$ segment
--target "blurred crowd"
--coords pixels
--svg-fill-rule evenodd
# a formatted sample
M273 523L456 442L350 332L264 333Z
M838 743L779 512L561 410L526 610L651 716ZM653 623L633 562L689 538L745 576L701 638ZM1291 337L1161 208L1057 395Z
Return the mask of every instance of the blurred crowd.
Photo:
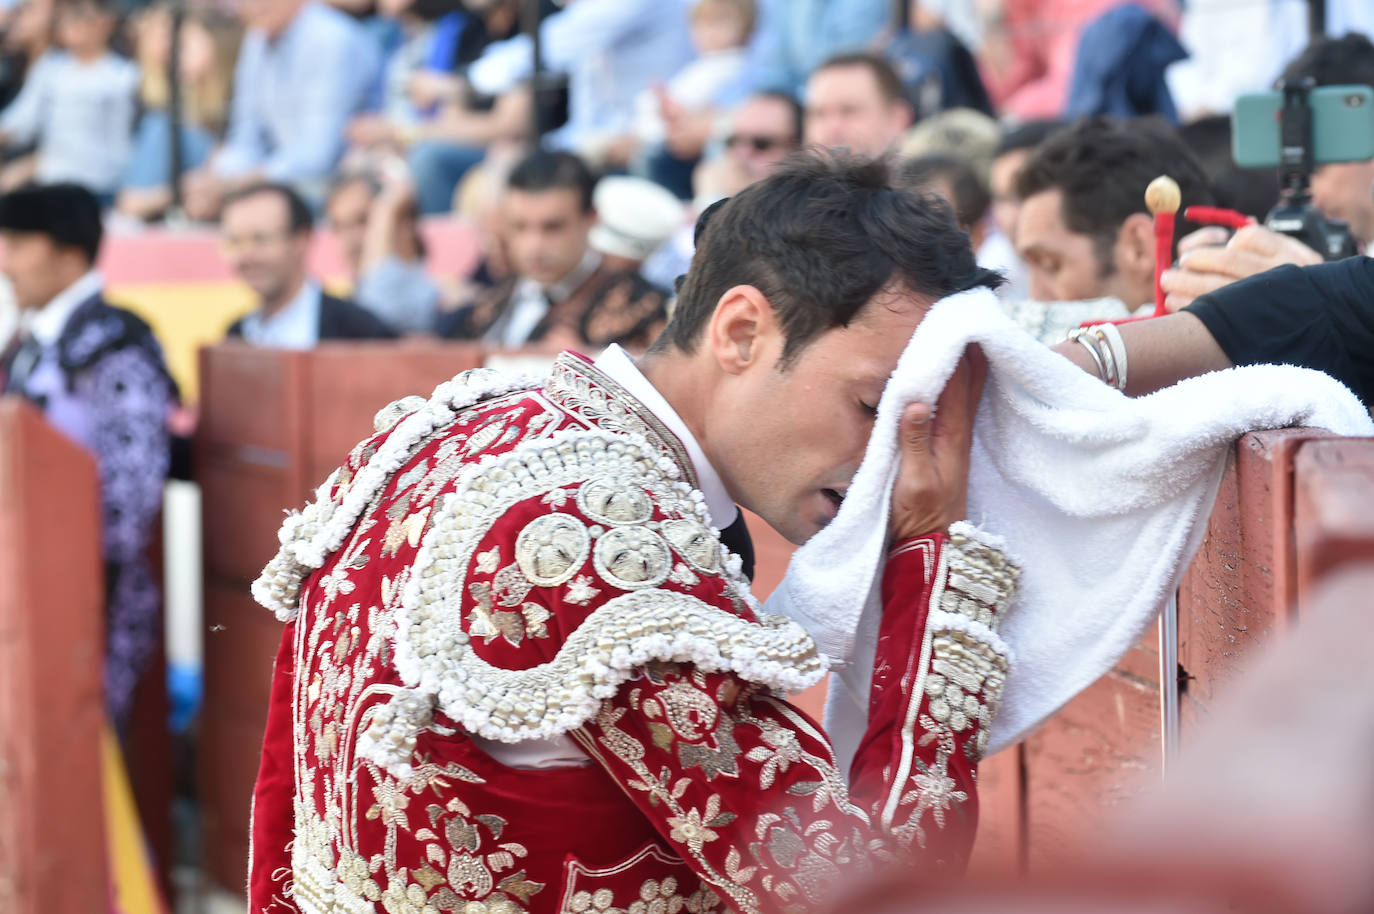
M431 333L503 346L645 346L666 320L675 282L691 261L694 219L713 202L740 191L804 143L901 157L904 178L948 200L984 264L1008 274L1007 301L1111 299L1102 317L1153 301L1153 240L1141 200L1143 183L1164 172L1181 182L1184 204L1213 203L1262 218L1279 194L1273 170L1240 170L1231 158L1230 111L1236 97L1299 71L1320 83L1374 83L1374 50L1360 32L1374 27L1367 4L1330 0L1323 11L1327 34L1351 34L1305 55L1312 9L1307 0L909 0L180 0L0 0L0 192L31 182L80 184L95 193L116 232L160 222L218 224L227 261L260 298L261 308L232 331L264 345L307 346L322 338ZM1346 219L1361 245L1374 235L1369 163L1320 168L1312 184L1316 205L1329 217ZM454 215L479 227L484 252L475 274L458 275L426 258L425 221ZM351 301L326 297L305 271L304 253L317 224L331 229L341 247ZM1171 306L1181 305L1241 268L1231 261L1171 276ZM1306 251L1263 237L1249 262L1305 261ZM1039 311L1023 318L1051 335L1059 324ZM531 42L535 8L543 25Z

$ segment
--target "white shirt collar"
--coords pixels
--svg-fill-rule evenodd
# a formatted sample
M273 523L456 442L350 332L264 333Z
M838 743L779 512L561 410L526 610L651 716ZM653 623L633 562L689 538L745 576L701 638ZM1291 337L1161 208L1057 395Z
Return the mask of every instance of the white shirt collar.
M564 300L574 293L596 270L601 265L602 255L594 249L588 248L581 260L570 272L555 282L541 289L550 304L555 304Z
M722 530L738 518L738 508L687 425L668 402L640 371L635 363L619 345L613 343L594 362L595 367L618 383L666 426L681 442L687 451L704 497L712 526Z
M71 316L79 306L100 292L103 286L103 279L99 272L91 270L58 294L41 309L29 313L25 325L28 332L38 344L46 346L55 344Z
M260 309L245 317L243 325L243 335L245 340L256 345L292 349L312 349L318 342L321 305L321 288L314 282L308 279L294 298L274 314L269 317Z

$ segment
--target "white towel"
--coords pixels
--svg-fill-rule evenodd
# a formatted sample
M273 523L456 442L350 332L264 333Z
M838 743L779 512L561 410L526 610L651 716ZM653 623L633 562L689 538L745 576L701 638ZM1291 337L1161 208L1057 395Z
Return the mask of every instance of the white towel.
M1028 336L1003 313L993 293L982 289L941 300L920 323L883 394L869 448L835 520L799 549L767 607L806 626L834 669L825 721L841 764L848 765L866 725L866 707L880 617L879 590L891 491L898 464L897 426L901 412L910 402L934 403L968 343L980 343L990 366L975 425L969 486L969 520L1005 541L1007 553L1022 565L1019 592L999 631L1012 650L1012 664L988 751L1011 746L1116 663L1149 626L1198 547L1233 441L1248 430L1312 425L1343 434L1374 434L1369 414L1344 386L1322 373L1293 367L1258 366L1211 373L1141 398L1127 398Z

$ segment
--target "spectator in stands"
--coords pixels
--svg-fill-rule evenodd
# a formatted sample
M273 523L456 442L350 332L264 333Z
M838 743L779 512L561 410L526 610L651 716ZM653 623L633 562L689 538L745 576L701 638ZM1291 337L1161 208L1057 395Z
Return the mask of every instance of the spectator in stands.
M805 143L831 147L845 147L855 154L875 157L893 151L906 130L911 126L912 114L897 76L888 62L879 56L868 53L855 53L832 57L812 73L806 85L804 131Z
M1030 294L1029 270L1014 248L1014 234L1020 202L1015 185L1021 169L1032 150L1051 134L1066 125L1059 121L1042 120L1029 122L1006 130L995 148L988 172L988 183L991 199L989 231L983 245L977 252L979 265L1001 271L1007 278L1007 283L997 291L1004 300L1016 301L1028 298Z
M751 95L729 115L729 131L723 142L723 154L701 164L695 177L695 198L699 208L722 197L731 196L769 174L775 166L798 148L802 133L802 108L794 98L783 93L770 91Z
M198 168L207 161L227 125L234 67L243 33L239 22L211 8L193 7L186 10L179 38L180 95L182 102L180 165L184 173ZM171 119L169 109L170 89L167 73L170 55L172 16L168 7L152 7L138 16L135 26L137 56L142 72L141 102L144 111L135 134L133 152L115 206L121 212L146 221L162 216L171 204Z
M543 61L550 70L567 74L569 83L568 121L548 137L555 147L575 151L594 163L603 161L610 141L625 134L632 125L634 99L640 91L667 81L691 59L692 51L686 29L679 25L687 21L688 0L577 0L544 21L540 35ZM467 72L474 90L496 97L518 87L531 76L532 56L528 35L522 35L491 47Z
M18 94L31 67L51 47L54 15L54 0L24 0L9 6L4 12L0 27L0 110L9 105Z
M975 59L968 48L940 18L929 10L930 0L908 0L908 26L883 42L883 53L897 72L918 121L942 111L954 109L971 109L989 116L993 113L992 105L982 81Z
M378 178L368 173L352 173L338 179L331 190L324 210L354 284L352 296L357 303L402 333L432 333L441 291L426 270L424 242L418 227L414 187L403 177Z
M598 348L614 343L643 351L666 320L665 296L634 273L612 271L588 242L597 217L593 204L595 179L583 162L571 154L539 150L518 163L510 175L502 202L502 239L514 276L441 319L441 334L453 338L482 340L497 347Z
M995 149L989 171L989 188L991 195L991 210L996 229L1005 237L1013 241L1021 199L1017 192L1017 182L1020 172L1031 152L1054 132L1066 126L1065 122L1054 120L1039 120L1025 123L1008 129Z
M469 3L460 23L450 14L440 17L433 26L431 46L423 65L412 69L404 87L409 112L402 114L390 109L381 115L360 115L349 125L349 140L355 150L400 154L407 158L417 189L422 214L446 213L451 210L456 187L470 168L483 161L487 149L496 144L523 142L529 137L532 120L532 99L527 87L520 84L496 96L474 90L464 74L489 46L520 34L520 0L486 0L482 3ZM413 16L429 16L452 4L443 0L413 0L406 10ZM547 16L558 12L550 0L541 0L541 11Z
M1094 117L1057 132L1034 150L1018 175L1017 193L1021 200L1014 237L1016 248L1031 270L1031 297L1041 301L1077 301L1111 296L1133 309L1154 301L1155 246L1153 220L1144 203L1144 188L1158 175L1169 175L1179 183L1183 207L1211 203L1206 178L1195 159L1168 125L1154 120L1118 121ZM1174 242L1187 231L1188 222L1179 217Z
M1002 129L996 120L973 109L952 109L933 114L923 119L909 130L901 141L899 153L902 158L918 158L929 154L948 155L965 160L983 183L987 182L993 156L1000 141Z
M713 109L722 92L739 80L746 66L746 47L754 27L757 12L754 0L698 0L690 12L690 34L697 57L681 69L664 85L656 85L642 90L635 98L635 118L630 132L611 141L603 158L610 163L644 162L649 176L685 200L692 195L691 173L698 156L680 157L665 147L668 137L668 122L698 116Z
M1237 233L1228 240L1224 232L1205 228L1186 240L1178 268L1167 272L1163 281L1169 308L1181 308L1200 295L1281 264L1308 265L1322 262L1321 254L1293 239L1254 225ZM1374 237L1374 159L1357 162L1323 164L1317 167L1311 182L1312 202L1328 218L1346 220L1355 239L1368 253ZM1356 84L1374 86L1374 44L1367 36L1351 33L1339 38L1318 38L1284 70L1283 78L1291 80L1311 77L1319 85Z
M828 60L837 56L861 51L871 44L886 24L891 10L891 0L782 0L767 7L763 21L759 69L755 82L756 88L781 91L794 96L800 96L810 76Z
M160 598L158 584L148 564L148 549L159 514L169 459L167 420L177 394L157 342L143 320L104 301L101 276L94 270L102 237L100 207L94 195L76 184L28 185L0 198L0 241L4 249L4 268L22 313L19 339L0 358L0 391L27 399L44 414L48 422L92 454L99 470L106 595L106 699L112 718L120 729L127 723L134 691L160 637Z
M997 0L997 16L991 18L978 57L985 85L997 110L1018 120L1063 117L1081 35L1086 26L1110 9L1120 5L1120 0ZM1176 0L1139 0L1138 5L1171 27L1177 21L1178 5Z
M906 161L899 167L898 175L901 180L914 187L935 194L948 202L953 209L959 228L968 234L974 251L979 251L986 234L986 218L990 205L989 193L972 166L967 161L946 153L933 153L928 155Z
M409 92L410 82L417 74L430 71L450 73L455 65L461 37L469 18L456 0L381 0L376 5L377 14L395 23L400 33L399 45L389 51L383 71L382 109L374 114L360 115L359 118L382 117L395 124L411 124L426 119L429 105L415 103Z
M764 177L800 146L803 117L801 105L791 96L781 92L765 91L749 96L729 114L729 131L725 137L721 154L704 161L696 168L693 179L693 209L699 213L712 203L735 194ZM649 280L664 288L672 288L677 278L686 273L694 252L694 227L690 223L680 227L645 263L640 272Z
M34 176L43 183L72 182L86 186L109 203L117 189L129 159L139 72L132 62L113 53L109 47L117 20L108 0L61 0L56 7L55 34L59 50L49 51L33 66L19 95L0 116L0 139L7 145L37 143Z
M350 17L314 0L241 0L237 7L248 29L237 61L227 141L207 166L186 176L185 206L192 219L212 220L227 190L263 180L289 183L308 199L320 200L345 144L345 128L350 117L367 107L376 93L379 68L377 48Z
M228 334L256 345L308 350L321 341L335 339L395 338L395 332L369 311L353 303L324 294L317 283L308 277L307 258L312 241L313 215L306 201L288 185L257 183L234 190L224 200L221 219L221 247L231 270L258 295L259 308L229 327Z

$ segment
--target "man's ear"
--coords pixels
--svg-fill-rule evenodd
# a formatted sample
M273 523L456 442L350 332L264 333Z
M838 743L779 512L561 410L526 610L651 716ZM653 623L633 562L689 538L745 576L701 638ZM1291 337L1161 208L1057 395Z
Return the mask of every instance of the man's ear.
M730 288L720 297L706 329L706 344L722 371L728 374L739 374L765 356L766 342L777 330L776 315L766 296L756 287L749 285L739 285Z
M1127 217L1120 228L1114 253L1117 268L1135 276L1146 275L1153 278L1155 265L1155 244L1153 218L1145 213L1134 213Z

